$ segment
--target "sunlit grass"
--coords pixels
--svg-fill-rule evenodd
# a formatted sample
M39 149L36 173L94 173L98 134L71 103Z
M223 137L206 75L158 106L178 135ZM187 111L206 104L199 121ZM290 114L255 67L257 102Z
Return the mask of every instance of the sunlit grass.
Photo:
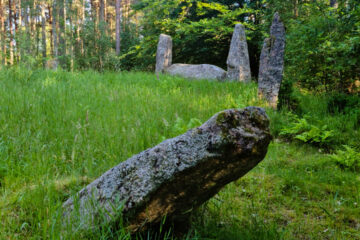
M0 239L59 239L60 206L68 197L99 176L111 167L175 134L172 127L179 117L187 124L193 117L203 122L217 112L229 108L262 105L256 97L256 84L222 83L203 81L190 81L162 75L158 81L152 73L99 73L93 72L75 73L43 71L33 71L14 68L0 72ZM264 162L239 181L231 184L199 211L188 238L199 239L207 238L216 239L359 239L360 199L359 191L360 179L356 174L339 170L328 156L320 153L314 148L276 142L271 145L268 155ZM267 110L271 117L273 132L286 122L285 115ZM94 239L110 239L110 232L100 232L86 238ZM116 238L128 238L120 233Z

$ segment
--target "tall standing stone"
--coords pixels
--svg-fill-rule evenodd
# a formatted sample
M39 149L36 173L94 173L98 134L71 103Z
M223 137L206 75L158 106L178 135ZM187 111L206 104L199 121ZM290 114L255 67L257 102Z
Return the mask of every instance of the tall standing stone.
M283 76L284 62L285 40L285 30L284 25L281 21L278 13L275 13L273 21L271 26L270 33L270 37L265 39L264 42L260 58L260 63L258 85L258 94L260 98L265 98L272 107L276 109L278 98L278 96Z
M172 62L172 39L169 35L161 34L159 40L157 49L156 60L156 68L155 72L158 73L162 73L167 67L171 66Z
M230 80L244 82L251 82L251 74L249 57L247 44L244 25L240 24L236 24L235 27L232 38L228 57L227 62L228 69L227 72L227 78Z

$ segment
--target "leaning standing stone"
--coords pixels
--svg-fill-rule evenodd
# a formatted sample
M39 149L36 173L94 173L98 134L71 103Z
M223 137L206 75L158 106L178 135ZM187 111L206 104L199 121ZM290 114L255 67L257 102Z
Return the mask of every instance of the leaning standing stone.
M227 78L230 80L244 82L251 82L251 74L249 56L247 43L244 26L241 24L236 24L235 27L232 38L228 57L227 62L228 69L227 70Z
M161 34L159 40L157 49L156 60L156 73L161 73L168 67L172 64L172 39L170 36L163 34Z
M258 85L258 93L259 97L267 100L270 105L274 108L277 106L278 96L283 76L284 61L285 41L285 29L283 23L281 22L279 14L275 13L274 17L270 31L270 37L265 39L263 47L260 58L260 63Z
M174 138L166 140L153 148L146 150L109 170L101 176L63 204L65 226L70 231L77 229L84 231L90 231L99 227L98 223L102 225L115 223L120 220L120 212L123 217L125 226L132 233L144 231L150 227L160 223L165 216L167 220L174 222L188 218L188 213L195 209L212 197L225 185L241 177L257 165L265 157L271 137L269 130L269 120L263 108L249 107L242 110L236 109L221 112L212 117L200 127L190 130L184 134Z

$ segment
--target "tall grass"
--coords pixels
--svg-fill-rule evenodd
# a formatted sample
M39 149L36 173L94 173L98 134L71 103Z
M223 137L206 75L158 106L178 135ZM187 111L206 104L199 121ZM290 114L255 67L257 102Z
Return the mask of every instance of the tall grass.
M0 70L0 239L60 239L61 205L66 199L113 166L139 152L177 134L172 128L181 119L184 124L195 118L203 122L217 112L229 108L263 104L256 99L256 84L224 83L201 81L188 81L177 77L161 76L159 81L153 74L141 73L116 73L78 72L72 73L13 68ZM274 143L270 148L268 156L260 166L241 180L228 186L218 195L201 209L187 237L189 239L276 239L307 238L316 239L342 237L359 238L358 227L360 197L359 192L360 180L353 173L340 171L327 155L322 155L311 147ZM128 234L121 228L117 233L108 228L100 228L97 232L87 235L71 235L68 239L129 239ZM272 119L272 129L275 134L287 123L286 113L267 110ZM337 206L339 199L343 205Z
M155 75L142 73L107 73L101 74L94 72L75 73L25 70L18 68L0 71L0 165L2 169L0 208L1 206L0 236L17 236L24 238L40 235L44 238L51 237L54 226L52 226L58 208L64 200L91 180L101 175L104 171L135 154L158 143L162 136L170 137L166 126L173 124L179 116L186 122L195 117L204 121L217 112L224 109L234 107L240 103L245 105L253 103L255 90L254 85L224 84L204 81L190 82L182 79L164 76L157 82Z

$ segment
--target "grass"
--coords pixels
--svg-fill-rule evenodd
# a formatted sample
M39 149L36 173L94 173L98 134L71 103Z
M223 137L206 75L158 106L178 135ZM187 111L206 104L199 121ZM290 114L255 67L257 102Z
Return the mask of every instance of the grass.
M204 121L217 112L229 108L263 104L256 99L256 84L223 83L200 81L191 82L178 78L162 76L159 82L153 74L139 73L100 73L93 72L75 73L43 71L35 71L14 68L0 71L0 239L60 239L60 205L70 196L113 166L135 154L157 144L164 138L172 137L179 133L171 127L180 122L189 123L193 119ZM360 178L356 173L340 170L329 156L310 146L275 141L271 144L267 158L245 177L225 187L222 191L199 210L187 238L194 239L360 239ZM128 235L122 231L115 234L104 228L90 236L73 236L68 238L109 239L128 239ZM275 134L287 122L284 112L278 113L268 110L272 120L272 129ZM314 109L312 113L320 119L328 113ZM351 127L348 123L345 134L350 135ZM344 120L339 114L335 125Z

